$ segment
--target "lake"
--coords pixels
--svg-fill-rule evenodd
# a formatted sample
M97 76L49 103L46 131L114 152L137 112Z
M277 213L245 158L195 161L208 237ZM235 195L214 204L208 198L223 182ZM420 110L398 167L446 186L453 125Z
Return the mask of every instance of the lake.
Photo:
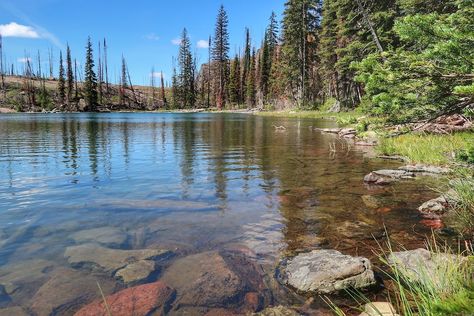
M205 253L210 258L216 253L238 252L245 255L245 261L260 268L264 282L255 292L265 292L261 305L303 304L305 299L280 286L273 278L279 259L312 249L331 248L348 254L374 257L372 250L385 239L385 229L394 240L410 248L422 245L429 228L423 225L416 208L435 194L430 191L436 180L422 179L397 183L388 187L370 187L363 183L363 176L374 170L401 166L398 162L375 159L371 148L357 147L332 135L315 131L313 127L335 127L335 121L257 116L245 114L110 113L106 114L12 114L0 116L0 285L0 307L21 307L25 313L69 315L99 296L95 280L99 280L105 293L112 293L129 286L161 279L173 280L180 277L167 270L180 259ZM165 249L169 254L156 262L155 270L140 279L137 275L129 285L117 275L116 261L124 260L119 250L135 250L140 249ZM173 307L169 314L204 314L213 308L234 308L241 297L230 300L208 298L195 306L191 303ZM324 310L323 304L314 302L311 308ZM134 253L125 260L137 259L140 255ZM96 258L105 253L108 257L102 261ZM188 269L197 269L190 259ZM81 254L98 260L78 258ZM201 297L189 300L197 303Z

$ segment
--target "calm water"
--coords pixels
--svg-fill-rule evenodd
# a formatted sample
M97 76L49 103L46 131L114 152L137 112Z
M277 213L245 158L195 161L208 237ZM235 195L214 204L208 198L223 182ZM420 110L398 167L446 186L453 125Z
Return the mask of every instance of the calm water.
M271 276L276 261L283 256L315 248L335 248L346 253L372 256L370 246L376 246L371 235L381 236L384 224L395 240L414 246L421 243L429 229L421 224L415 208L431 196L426 180L418 180L383 188L371 188L363 184L362 177L372 170L398 166L397 163L368 158L365 150L351 146L333 136L314 131L312 127L329 127L335 124L327 121L258 117L242 114L111 114L17 114L0 116L0 284L16 284L8 299L0 300L2 306L32 306L35 293L55 269L69 266L63 255L66 247L95 240L94 233L83 239L75 237L83 231L95 228L104 232L113 231L109 247L126 249L161 248L172 249L178 257L231 246L248 248ZM41 271L45 278L28 275L38 262L50 261L53 267ZM285 125L286 131L276 131L273 125ZM21 270L22 265L28 266L27 273ZM12 275L15 271L23 277Z

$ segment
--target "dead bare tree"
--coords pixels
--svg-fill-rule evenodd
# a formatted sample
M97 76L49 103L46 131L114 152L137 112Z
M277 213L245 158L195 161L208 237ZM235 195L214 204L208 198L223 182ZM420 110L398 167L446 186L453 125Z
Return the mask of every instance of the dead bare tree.
M361 1L362 0L356 0L359 10L360 10L364 20L372 35L375 44L379 52L383 54L384 50L381 43L368 12L368 11L363 5Z
M155 80L155 71L154 67L152 67L151 72L150 78L151 94L151 104L152 108L154 108L156 103L155 102L155 85L156 87Z
M4 96L5 99L6 97L6 93L5 76L4 70L3 55L3 41L1 33L0 35L0 73L2 89Z
M108 69L107 52L107 45L105 37L103 42L104 48L104 57L105 75L106 93L107 95L109 92L109 86L108 73Z
M165 93L164 79L163 72L162 70L160 74L161 78L161 96L163 103L163 107L166 107L167 105L167 101Z
M52 80L54 78L54 74L53 52L51 48L48 48L48 52L49 66L49 78Z

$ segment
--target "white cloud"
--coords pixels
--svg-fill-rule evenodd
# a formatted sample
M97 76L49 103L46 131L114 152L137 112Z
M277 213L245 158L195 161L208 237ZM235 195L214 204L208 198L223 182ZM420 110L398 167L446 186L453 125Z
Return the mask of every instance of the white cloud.
M171 42L173 45L180 45L181 43L181 38L174 38L176 39L172 39Z
M29 26L23 25L21 25L15 22L10 22L12 23L0 25L0 34L5 37L12 37L33 38L40 38L40 36L38 32L33 28Z
M161 78L161 72L152 72L151 74L150 72L150 77ZM163 78L166 79L166 76L164 72L163 74Z
M209 48L209 41L207 40L199 40L197 43L197 47L200 48Z
M146 35L145 38L149 40L156 41L157 41L161 38L159 36L154 33L150 33Z
M31 62L31 58L27 57L23 57L25 58L19 58L16 60L20 63L24 63Z

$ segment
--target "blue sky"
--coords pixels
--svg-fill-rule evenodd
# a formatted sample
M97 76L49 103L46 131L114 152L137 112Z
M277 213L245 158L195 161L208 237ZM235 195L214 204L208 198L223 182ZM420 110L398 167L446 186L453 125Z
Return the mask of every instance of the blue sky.
M99 40L106 37L108 42L109 70L111 81L118 76L122 52L126 57L133 82L137 84L149 84L152 65L158 71L163 70L166 80L170 80L172 65L171 58L177 54L178 47L175 40L179 37L184 27L188 29L199 62L205 62L207 58L207 48L199 48L198 42L213 34L217 11L221 3L224 5L229 16L229 27L232 56L244 43L244 29L247 25L251 31L254 45L258 45L261 40L271 12L275 11L279 17L283 9L285 0L211 0L204 1L120 0L109 1L91 0L0 0L0 32L3 36L4 48L8 64L14 63L18 67L22 67L22 59L27 55L35 61L38 49L46 62L49 47L53 49L56 61L55 73L58 67L59 50L64 48L67 42L71 47L73 56L82 64L87 38L90 34L96 46Z

